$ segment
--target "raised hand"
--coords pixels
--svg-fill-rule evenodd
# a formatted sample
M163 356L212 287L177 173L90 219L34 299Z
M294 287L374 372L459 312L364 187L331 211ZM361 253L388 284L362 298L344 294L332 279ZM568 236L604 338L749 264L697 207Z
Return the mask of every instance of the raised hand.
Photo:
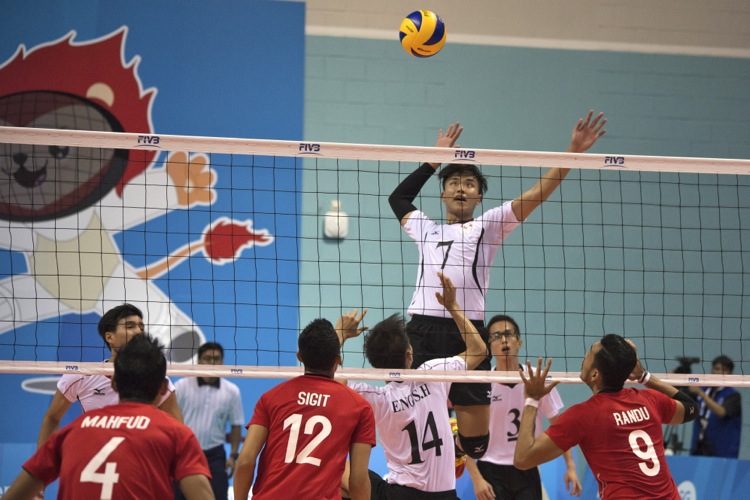
M463 127L461 127L459 122L456 122L448 126L444 136L443 133L443 129L438 130L438 138L436 142L435 147L453 147L463 131Z
M439 272L438 275L443 289L442 293L438 292L435 292L438 303L449 310L456 305L456 289L450 278Z
M370 328L369 327L363 326L359 326L367 312L367 308L363 309L361 314L358 314L358 309L346 312L339 318L335 327L342 337L342 341L359 336L363 332Z
M570 152L583 153L596 143L599 138L603 136L607 131L602 129L608 120L604 117L604 112L599 112L592 122L593 110L589 110L585 119L581 118L573 128L571 136L572 136L570 145L567 151Z
M546 384L546 379L551 367L552 360L549 358L543 370L542 367L542 358L539 356L536 370L532 370L531 362L527 360L527 374L524 374L523 370L519 368L519 372L524 385L524 391L527 398L532 398L538 400L547 395L554 387L558 385L557 381Z

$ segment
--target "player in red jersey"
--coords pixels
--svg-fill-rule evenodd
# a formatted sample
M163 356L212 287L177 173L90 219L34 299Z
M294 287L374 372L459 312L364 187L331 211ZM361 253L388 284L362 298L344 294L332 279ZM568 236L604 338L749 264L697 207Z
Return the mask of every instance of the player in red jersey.
M196 438L190 429L154 406L167 389L166 360L159 342L144 335L137 335L119 350L114 369L113 386L120 394L120 403L86 413L50 437L43 445L23 466L23 470L5 494L4 499L30 499L46 485L60 477L59 499L101 498L106 499L154 498L169 498L173 497L172 480L173 478L188 499L214 499L208 479L210 475L205 457Z
M334 380L334 374L341 361L339 336L331 323L324 319L316 319L304 328L298 339L298 359L304 364L304 374L282 383L262 395L256 405L236 467L234 483L234 498L247 498L252 483L253 500L289 498L341 499L340 487L348 453L350 459L350 474L349 485L351 498L361 500L370 499L368 467L371 448L376 444L375 422L372 408L358 393ZM255 463L259 454L258 469L255 475Z
M591 389L594 394L589 400L573 406L562 414L544 433L534 438L534 424L539 400L550 392L558 383L544 384L551 365L551 359L543 370L541 357L535 372L531 372L531 363L527 361L528 378L520 370L527 397L515 452L514 465L521 469L528 469L555 458L578 443L599 485L599 495L602 500L644 498L672 500L680 500L680 495L665 460L662 424L678 424L693 420L697 414L695 402L687 395L644 370L639 360L633 343L618 335L608 334L592 345L582 364L580 377ZM636 380L646 386L646 390L623 387L627 379Z

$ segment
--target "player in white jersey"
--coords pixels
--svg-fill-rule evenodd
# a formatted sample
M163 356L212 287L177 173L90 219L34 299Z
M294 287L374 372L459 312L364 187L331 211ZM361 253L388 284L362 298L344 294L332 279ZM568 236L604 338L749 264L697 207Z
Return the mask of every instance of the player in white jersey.
M361 394L373 407L380 439L386 456L388 471L387 482L374 473L370 474L372 485L372 498L389 499L455 499L455 448L447 408L450 382L389 382L382 388L363 383L351 383L350 387ZM473 325L465 316L456 300L456 289L448 278L440 274L438 278L444 293L436 292L436 299L451 315L465 342L465 350L456 356L428 361L418 367L419 370L472 370L487 356L486 344ZM365 337L365 355L375 369L411 369L413 354L401 315L394 315L376 324ZM352 334L343 336L348 339L359 333L354 329Z
M434 223L412 203L426 182L441 165L436 163L425 163L402 181L388 199L391 207L407 233L419 246L420 260L415 292L408 310L411 317L407 329L415 355L414 360L416 366L430 359L455 355L463 349L460 335L446 313L435 303L434 292L437 288L434 278L437 271L442 272L454 282L468 318L472 320L480 333L487 337L484 327L485 295L489 287L489 270L495 255L504 238L553 192L568 173L569 169L552 168L548 170L534 186L513 200L490 210L475 219L474 213L487 189L487 180L475 165L450 164L439 173L442 189L441 197L445 206L446 218L443 224ZM473 458L482 457L489 440L489 384L453 384L449 395L458 419L459 445ZM580 119L573 128L568 152L585 152L605 133L603 112L594 117L590 110L585 119ZM436 147L453 147L463 130L458 122L449 126L445 134L439 132ZM488 358L476 368L488 370L492 367Z
M492 384L490 411L491 415L490 440L487 452L481 459L476 461L469 459L466 466L471 478L477 500L542 500L542 486L538 467L521 471L512 465L520 426L521 417L525 403L524 385L520 379L517 383L508 384L498 383ZM488 323L491 353L495 360L495 371L515 372L520 368L526 371L526 367L520 364L518 353L523 344L520 328L512 317L505 315L495 315ZM540 400L535 427L536 436L542 433L543 427L542 415L552 422L556 421L563 406L558 390L554 389ZM563 479L571 495L580 496L582 489L576 473L575 463L571 449L563 454L566 465L566 472Z
M42 445L59 427L62 418L75 401L80 401L84 412L98 409L118 403L119 395L111 386L111 380L108 376L98 375L65 374L61 377L51 403L43 419L38 439L38 446ZM119 348L123 346L134 336L144 334L143 314L139 309L131 304L124 304L108 310L100 320L98 326L99 334L112 352L108 361L113 364ZM180 422L184 421L174 393L174 386L168 378L168 391L160 397L157 406L164 411L174 416Z

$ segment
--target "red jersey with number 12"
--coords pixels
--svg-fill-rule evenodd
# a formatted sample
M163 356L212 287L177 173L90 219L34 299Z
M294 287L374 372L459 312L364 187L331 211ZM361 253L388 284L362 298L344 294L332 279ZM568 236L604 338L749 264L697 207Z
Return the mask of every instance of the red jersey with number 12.
M303 375L282 383L262 395L256 405L252 419L248 425L259 425L268 429L268 438L259 459L256 478L252 491L254 500L288 498L291 493L298 499L341 499L340 487L346 461L351 445L355 443L376 444L375 422L372 408L360 395L351 389L327 377L310 375Z
M149 498L173 498L172 479L178 481L189 475L200 474L211 477L205 456L193 432L170 415L150 405L130 402L126 402L87 412L50 437L38 451L23 465L24 469L47 485L60 477L59 499L103 498L120 499Z
M584 402L573 406L559 416L558 420L545 431L555 444L564 451L578 444L599 484L599 495L602 500L647 498L651 499L680 500L680 495L665 461L662 424L670 422L675 412L677 401L657 391L626 388L614 393L600 392Z

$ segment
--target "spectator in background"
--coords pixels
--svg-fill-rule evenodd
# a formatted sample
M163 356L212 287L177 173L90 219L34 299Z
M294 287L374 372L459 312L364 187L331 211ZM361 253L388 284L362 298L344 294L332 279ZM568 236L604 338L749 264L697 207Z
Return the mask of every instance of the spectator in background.
M207 459L211 474L211 486L217 500L226 500L228 496L229 478L233 475L241 439L241 426L245 424L240 390L236 385L228 380L217 377L186 377L175 383L178 404L182 410L186 425L193 430ZM197 354L198 364L209 365L224 365L224 348L218 343L208 342L199 347ZM225 447L227 425L230 426L229 440L231 449L227 459ZM175 495L175 500L184 500L184 495L177 489Z
M691 455L699 455L732 458L738 458L739 452L742 422L741 409L741 398L739 393L731 387L690 387L691 393L697 397L697 403L699 407L699 416L694 425ZM722 355L714 359L712 365L712 373L716 375L733 375L734 363L729 357Z

